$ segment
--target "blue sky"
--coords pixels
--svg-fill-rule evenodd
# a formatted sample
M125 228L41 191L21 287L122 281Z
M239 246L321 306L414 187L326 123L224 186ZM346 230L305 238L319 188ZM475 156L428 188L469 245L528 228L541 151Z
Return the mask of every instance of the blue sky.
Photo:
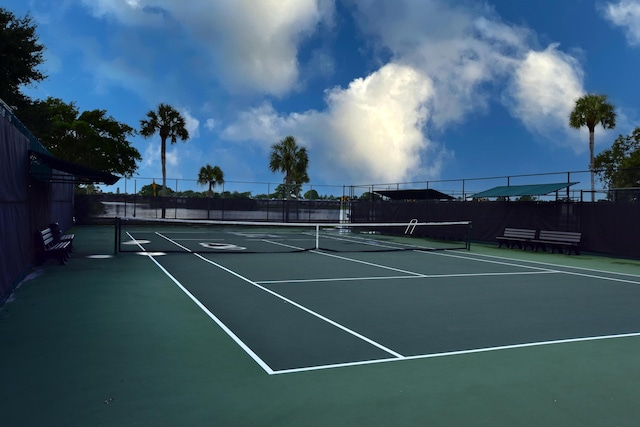
M445 0L143 0L0 0L0 5L21 16L29 12L38 24L39 40L46 46L44 70L49 79L24 91L34 98L58 97L67 102L74 101L81 110L104 109L117 120L137 128L147 112L161 102L172 104L186 117L192 139L168 149L167 178L194 180L201 165L220 165L227 181L282 183L282 176L267 170L270 146L290 134L309 150L311 183L317 185L348 185L442 180L583 170L588 169L588 133L568 128L568 117L576 98L586 93L606 93L618 114L616 130L596 132L596 153L608 148L619 134L627 135L639 124L640 0L449 1ZM143 156L137 177L161 177L159 138L131 140Z

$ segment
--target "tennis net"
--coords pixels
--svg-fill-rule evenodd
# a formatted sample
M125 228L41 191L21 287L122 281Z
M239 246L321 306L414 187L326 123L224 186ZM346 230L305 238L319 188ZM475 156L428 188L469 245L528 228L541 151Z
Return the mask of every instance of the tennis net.
M116 218L117 249L121 252L245 253L290 252L317 250L340 252L469 249L470 245L471 221L441 222L419 222L415 220L408 223L290 223L157 219Z

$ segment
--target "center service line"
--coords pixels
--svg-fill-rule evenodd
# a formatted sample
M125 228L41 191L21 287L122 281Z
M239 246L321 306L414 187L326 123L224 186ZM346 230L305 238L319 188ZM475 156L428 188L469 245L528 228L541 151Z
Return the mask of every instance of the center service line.
M238 273L202 256L202 255L193 252L169 238L159 233L158 234L162 237L180 247L188 251L197 257L206 262L213 265L222 270L280 299L340 329L398 358L404 358L404 356L376 342L371 339L348 328L334 321L275 292L243 276Z
M202 256L198 253L194 253L195 256L208 263L213 265L222 270L258 288L282 300L340 329L364 341L398 358L404 358L404 356L376 342L371 339L340 324L304 306L273 291L243 276L238 273Z

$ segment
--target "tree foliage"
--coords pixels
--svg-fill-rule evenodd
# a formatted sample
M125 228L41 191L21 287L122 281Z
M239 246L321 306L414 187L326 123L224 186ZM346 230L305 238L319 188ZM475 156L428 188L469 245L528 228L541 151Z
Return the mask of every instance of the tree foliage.
M44 46L38 42L36 31L37 27L30 15L19 17L4 8L0 8L0 81L0 96L9 106L16 107L20 110L26 106L29 102L28 98L21 93L21 87L44 80L46 76L37 67L44 62L43 56Z
M592 202L594 199L594 141L595 127L599 124L605 129L611 129L615 127L616 121L616 116L613 105L608 102L606 95L588 94L576 100L574 110L570 113L569 122L570 126L577 129L586 126L589 131L589 145L590 155L589 168L591 172L591 180Z
M599 124L605 129L614 128L616 123L616 116L613 105L608 102L606 95L591 94L587 94L577 100L573 111L571 112L569 122L570 126L577 129L586 126L590 133L595 132L595 127Z
M155 187L155 191L154 189L154 185L153 183L151 184L145 185L141 187L137 194L141 196L150 197L152 197L160 195L160 192L162 188L161 186L156 184ZM170 188L166 188L166 194L169 195L174 195L175 192Z
M288 136L276 144L272 145L269 163L269 167L272 172L281 172L285 174L284 183L285 187L293 191L284 193L287 199L290 194L299 195L301 185L310 181L307 172L309 160L306 148L298 146L297 142L293 136Z
M217 185L222 185L224 182L224 174L221 168L217 165L212 167L210 164L208 164L200 169L197 182L202 185L208 185L208 195L211 196L213 195L213 188Z
M374 201L378 200L382 200L382 196L379 194L377 193L365 192L357 199L362 200L370 200Z
M161 155L162 177L162 189L166 188L166 143L168 139L172 144L176 143L178 139L185 141L189 138L189 134L186 128L186 124L185 120L180 113L168 104L160 103L155 110L150 110L146 115L147 119L140 120L140 133L143 137L148 138L153 136L157 133L161 139ZM163 219L165 213L163 208Z
M613 143L611 148L603 151L594 158L594 167L599 177L606 183L609 188L615 188L636 187L640 186L640 127L636 127L631 135L624 136L620 135Z
M288 184L290 185L282 184L278 184L275 188L273 193L269 194L269 198L276 199L289 199L293 197L296 199L302 190L302 184Z
M133 128L108 116L105 110L93 110L80 112L73 102L68 104L59 99L49 98L45 101L34 101L30 117L35 123L29 129L51 153L59 158L95 169L129 177L137 170L137 162L142 159L138 150L127 140L136 133Z
M39 100L33 101L21 93L22 87L45 80L46 76L37 68L44 63L43 53L45 47L38 42L36 31L37 27L31 16L17 17L10 11L0 7L0 97L10 106L16 109L15 114L43 145L59 158L91 168L127 177L131 177L137 168L136 162L141 160L141 155L127 139L137 133L133 128L110 117L105 110L95 110L80 112L73 102L66 103L59 99L51 97L44 101Z
M308 200L315 200L320 199L320 197L318 193L315 189L311 189L304 193L303 197Z

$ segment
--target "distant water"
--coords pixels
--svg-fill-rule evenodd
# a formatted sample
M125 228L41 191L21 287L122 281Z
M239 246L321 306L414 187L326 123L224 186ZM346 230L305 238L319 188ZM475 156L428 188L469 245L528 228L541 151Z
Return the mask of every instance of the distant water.
M177 208L166 208L166 219L230 220L263 221L285 221L285 214L282 209L245 211L229 210L208 210ZM145 204L136 204L120 202L101 202L106 210L99 216L107 217L162 218L162 212L160 208L152 208ZM338 222L345 219L347 215L344 210L334 209L290 209L287 221L316 222Z

